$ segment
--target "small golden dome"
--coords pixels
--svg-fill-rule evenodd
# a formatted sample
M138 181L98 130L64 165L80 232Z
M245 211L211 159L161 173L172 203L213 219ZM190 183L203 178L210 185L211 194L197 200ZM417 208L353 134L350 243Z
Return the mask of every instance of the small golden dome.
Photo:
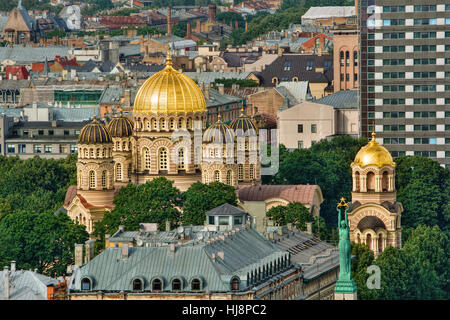
M232 121L230 124L230 128L234 130L237 135L238 130L242 130L244 134L248 131L247 135L256 135L258 131L258 130L255 124L252 119L244 114L244 111L242 107L240 116Z
M360 149L357 154L351 166L357 165L362 168L370 165L374 165L380 168L386 165L389 165L395 167L395 163L389 151L375 140L375 132L372 132L372 140L365 146Z
M134 113L172 114L178 114L206 112L206 104L205 99L201 90L194 81L182 73L174 69L172 65L170 54L169 53L165 68L152 76L144 82L138 91L134 103Z
M205 130L203 137L203 141L208 143L210 142L221 143L226 144L224 143L230 142L230 143L234 141L234 133L227 124L223 123L220 118L220 114L218 114L218 119L216 123L215 123Z
M122 114L118 117L113 118L108 125L107 129L110 133L112 137L128 137L132 135L133 131L133 122Z
M112 143L112 139L111 135L107 129L106 129L105 125L97 121L95 114L93 121L85 125L81 130L77 141L81 144L101 144Z

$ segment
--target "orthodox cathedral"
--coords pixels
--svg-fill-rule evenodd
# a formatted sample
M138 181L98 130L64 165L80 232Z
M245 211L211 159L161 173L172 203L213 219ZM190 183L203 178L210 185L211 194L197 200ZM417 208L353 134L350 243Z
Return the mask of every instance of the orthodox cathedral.
M182 191L187 190L190 185L198 181L205 183L219 181L237 188L241 185L259 185L261 181L258 145L258 130L254 122L241 111L241 115L228 125L220 120L206 128L206 103L202 91L193 80L173 68L169 52L165 68L145 81L138 91L134 102L133 121L122 114L114 118L106 125L95 118L81 130L78 141L77 185L68 189L64 206L71 219L85 225L89 233L93 232L94 222L102 219L105 211L114 208L113 199L119 188L129 183L142 184L155 178L163 176L174 181L174 185Z

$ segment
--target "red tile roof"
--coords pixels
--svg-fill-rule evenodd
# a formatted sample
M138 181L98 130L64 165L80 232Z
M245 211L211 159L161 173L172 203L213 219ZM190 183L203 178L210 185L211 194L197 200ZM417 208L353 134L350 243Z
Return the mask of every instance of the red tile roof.
M261 185L259 186L244 186L240 187L238 192L240 201L264 201L268 199L275 198L280 198L290 202L299 202L305 205L311 205L313 204L315 192L318 190L320 193L320 187L317 185Z

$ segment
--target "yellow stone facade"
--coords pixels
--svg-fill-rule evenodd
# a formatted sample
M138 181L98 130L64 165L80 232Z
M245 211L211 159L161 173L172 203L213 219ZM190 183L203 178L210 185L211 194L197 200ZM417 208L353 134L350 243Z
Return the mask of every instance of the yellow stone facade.
M83 128L79 137L77 170L78 178L76 195L65 205L69 216L74 220L86 225L89 233L93 233L93 224L102 218L105 212L112 209L114 195L118 188L129 183L142 184L155 178L163 176L174 181L174 186L185 192L197 180L205 183L219 181L237 188L241 184L260 184L260 167L257 137L245 137L238 139L232 134L232 163L228 163L220 152L220 161L211 162L211 147L214 145L202 140L210 128L206 128L207 113L205 99L202 92L194 81L172 67L170 53L165 68L145 81L136 95L133 112L133 121L122 115L111 120L107 127L95 120ZM245 123L245 128L256 128L252 120L241 113L238 127ZM237 164L237 150L244 151L240 160L244 164ZM219 154L212 153L216 161ZM232 132L228 125L221 124Z
M352 201L348 215L350 230L350 240L357 243L366 243L373 252L377 255L383 251L387 246L391 246L401 248L401 214L403 210L402 204L396 201L395 178L395 164L388 150L379 144L375 139L375 133L372 133L372 140L358 152L353 163L351 165L353 182L352 197Z

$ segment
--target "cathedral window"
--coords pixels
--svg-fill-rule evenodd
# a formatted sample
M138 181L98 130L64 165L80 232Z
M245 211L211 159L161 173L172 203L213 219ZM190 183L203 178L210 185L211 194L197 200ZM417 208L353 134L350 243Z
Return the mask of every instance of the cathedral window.
M152 122L152 126L154 130L157 130L157 123L156 119L152 119L151 122Z
M144 166L145 170L150 170L150 163L151 165L150 156L150 152L148 148L144 148Z
M231 186L232 184L232 170L228 170L227 173L226 180L226 184Z
M174 128L174 119L172 119L174 118L170 119L170 129L173 130Z
M239 164L238 167L238 180L241 181L244 179L243 176L243 164Z
M91 147L90 152L90 157L93 158L94 158L94 151Z
M386 170L384 173L383 171L382 180L382 190L384 191L388 191L389 187L389 185L388 181L389 181L388 173Z
M220 181L220 172L217 170L215 170L214 173L214 181Z
M144 119L144 126L147 131L150 131L151 129L150 125L150 121L148 119ZM152 121L153 123L153 120Z
M183 124L183 118L179 118L178 121L178 129L181 129Z
M375 191L375 174L373 172L369 172L367 175L367 191Z
M119 162L116 166L116 179L117 181L121 181L122 179L122 166Z
M124 140L122 150L125 151L126 150L126 146L127 146L126 142Z
M255 175L255 168L254 164L250 164L249 174L249 178L252 179L254 179Z
M163 147L159 149L158 161L159 163L159 170L167 170L168 167L167 162L167 149Z
M103 148L102 151L102 158L105 158L106 154L105 148Z
M192 129L192 119L190 118L187 119L186 128L188 129Z
M96 158L99 158L100 156L100 150L98 147L96 150Z
M116 151L119 151L120 146L120 142L118 140L116 143Z
M102 188L105 188L103 189L107 188L107 172L106 170L102 172L101 182L102 184Z
M160 129L163 130L161 129L166 129L166 121L164 118L160 120Z
M96 188L96 184L95 171L90 171L89 174L89 187L90 189L94 189Z
M360 176L359 172L356 172L355 175L355 191L358 192L360 191Z
M177 166L179 170L184 170L185 168L184 150L184 148L183 150L182 148L178 150L178 159Z

